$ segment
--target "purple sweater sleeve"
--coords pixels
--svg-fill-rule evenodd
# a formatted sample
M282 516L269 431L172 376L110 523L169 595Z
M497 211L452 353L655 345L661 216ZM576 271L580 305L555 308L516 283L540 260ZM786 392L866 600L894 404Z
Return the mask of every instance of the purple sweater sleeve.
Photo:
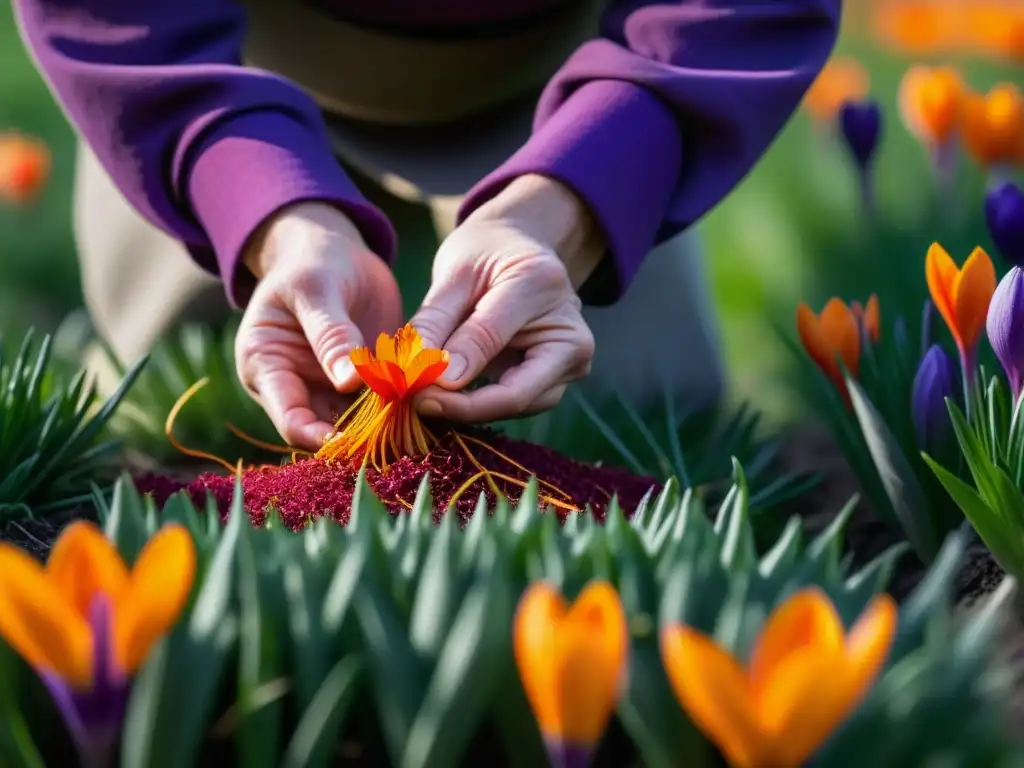
M131 204L152 223L185 243L199 265L222 276L232 302L243 301L252 279L239 264L240 253L249 236L271 214L285 205L305 200L320 200L338 205L357 223L372 249L388 259L394 254L395 235L385 216L363 198L333 159L320 113L311 99L282 78L239 65L245 22L243 6L233 0L13 0L23 37L70 119Z
M725 197L750 170L787 121L830 54L838 34L842 0L621 0L614 2L603 20L602 37L585 43L569 59L544 90L535 118L533 135L519 152L472 189L459 213L461 219L495 195L516 176L533 172L555 177L572 188L589 204L602 228L615 274L609 294L591 302L607 303L628 286L650 248L687 228Z

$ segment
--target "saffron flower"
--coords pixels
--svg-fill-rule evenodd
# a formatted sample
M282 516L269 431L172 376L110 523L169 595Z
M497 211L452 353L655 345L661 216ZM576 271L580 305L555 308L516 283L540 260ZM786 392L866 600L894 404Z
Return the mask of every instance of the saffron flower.
M852 301L850 307L859 325L862 337L868 339L873 343L877 343L880 338L880 307L877 295L873 294L867 300L866 305L862 305L859 301Z
M987 94L968 93L963 101L962 132L964 145L968 152L982 167L989 168L1024 163L1024 99L1018 87L1011 83L1001 83L992 88Z
M867 309L863 309L858 312L837 298L832 298L827 302L820 315L815 315L807 304L799 304L797 311L797 329L803 347L818 367L831 381L843 397L848 400L848 394L843 371L844 367L854 377L858 375L862 339L866 334L877 336L877 298L868 301Z
M861 702L882 669L891 647L898 619L896 603L887 594L876 597L846 636L841 621L828 597L816 587L797 592L773 611L761 632L746 668L711 638L685 625L665 628L661 640L663 661L675 694L695 724L718 746L733 768L795 767L804 764Z
M850 58L836 57L827 63L806 93L803 104L813 119L820 124L826 124L836 119L843 104L849 101L860 100L866 96L869 88L869 77L866 69L858 60Z
M414 407L413 398L417 393L436 382L448 366L449 358L447 351L424 348L420 335L414 327L406 325L393 336L382 334L378 337L375 352L366 347L353 350L348 356L368 388L338 421L336 433L328 439L317 454L318 458L348 460L364 454L370 465L379 470L385 470L389 463L406 456L423 456L437 440L424 425Z
M946 403L947 398L957 400L957 375L955 362L939 344L931 346L922 360L915 377L912 390L911 408L912 418L919 447L934 456L941 455L953 436L952 424Z
M955 5L948 3L937 4L931 0L904 0L898 3L891 0L876 0L872 12L872 26L874 35L888 46L906 54L917 55L929 55L951 51L958 42L957 26L959 14Z
M1024 190L1009 181L987 192L985 204L986 223L991 237L1003 259L1007 262L1019 266L1024 266Z
M1014 266L1001 280L992 298L987 314L987 332L990 343L1008 378L1015 400L1019 397L1024 386L1024 271L1019 267Z
M966 91L966 87L959 73L951 67L932 68L918 65L909 69L900 83L899 102L903 118L909 130L924 143L933 149L944 146L953 140L961 122L962 106Z
M970 390L974 377L977 343L985 324L989 305L996 287L996 273L990 257L981 247L975 248L962 267L958 268L950 256L940 244L934 243L929 249L926 259L926 278L932 300L951 332L959 352L966 390Z
M0 542L0 636L39 673L64 718L85 765L105 765L110 758L119 732L131 676L138 670L157 641L175 624L191 592L195 569L195 548L184 526L169 523L148 541L130 571L112 544L93 523L78 521L66 527L55 544L45 567L17 547Z
M23 205L33 203L49 177L51 160L48 148L40 141L14 133L0 135L0 200L15 205Z
M1019 63L1024 62L1024 7L1016 0L973 0L965 9L967 16L963 24L965 40L969 47L975 51L993 58Z
M514 624L514 653L522 684L548 748L551 764L556 768L581 768L588 765L594 748L608 724L625 683L629 642L627 621L618 595L610 584L600 581L588 584L570 608L559 592L548 583L539 582L528 588L519 605Z
M870 166L879 143L882 127L881 110L878 102L872 99L854 101L850 100L844 103L840 110L839 117L840 130L858 166L862 171L866 171Z

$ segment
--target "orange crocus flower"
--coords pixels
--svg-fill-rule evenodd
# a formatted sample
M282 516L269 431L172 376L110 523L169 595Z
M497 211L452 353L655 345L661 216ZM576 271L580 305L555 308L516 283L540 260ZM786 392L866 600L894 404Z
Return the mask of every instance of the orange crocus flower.
M866 306L857 301L852 301L850 307L862 330L873 343L877 343L880 339L881 325L879 300L876 295L872 294L867 301Z
M958 268L946 250L937 242L929 248L926 258L926 278L932 300L952 333L963 360L969 364L979 337L985 327L989 304L997 284L996 273L991 259L981 247L975 248L962 267Z
M695 724L718 746L734 768L794 768L804 764L860 703L883 668L892 643L898 620L896 603L887 595L878 595L847 634L829 598L817 588L800 590L774 610L760 634L746 669L727 651L705 635L687 626L671 626L662 633L662 658L675 694Z
M951 67L933 68L919 65L909 69L902 79L899 92L900 111L909 130L924 143L933 147L943 145L953 138L960 124L962 109L966 88L960 74Z
M808 305L801 303L797 309L797 330L803 346L813 361L828 377L843 396L847 397L847 390L840 362L855 378L858 373L862 334L860 322L855 311L838 298L832 298L827 302L820 315L815 315Z
M326 441L316 456L329 459L349 459L364 451L371 465L378 469L386 469L389 461L410 455L424 455L435 440L419 418L412 401L414 395L436 382L448 366L450 356L444 350L424 348L422 339L414 326L406 325L394 335L382 334L378 337L375 352L366 347L353 350L348 356L368 388L338 421L337 432Z
M1018 87L1010 83L1003 83L995 86L986 94L967 94L963 106L962 135L966 149L981 165L987 167L998 165L1024 162L1024 99Z
M964 17L962 28L965 46L981 54L1018 63L1024 62L1024 5L1017 0L991 0L987 2L980 0L974 0L965 7Z
M823 123L833 120L845 102L864 98L869 90L870 80L866 68L856 59L845 57L835 57L827 63L806 93L803 104L811 116L817 121Z
M617 593L608 582L598 581L587 585L570 608L556 588L544 582L535 583L526 591L517 610L514 626L514 655L524 689L541 731L551 748L562 753L567 750L589 751L599 740L611 717L625 682L629 641L627 621Z
M35 200L48 179L51 165L50 153L46 145L39 141L14 133L0 135L0 200L17 205L29 204Z

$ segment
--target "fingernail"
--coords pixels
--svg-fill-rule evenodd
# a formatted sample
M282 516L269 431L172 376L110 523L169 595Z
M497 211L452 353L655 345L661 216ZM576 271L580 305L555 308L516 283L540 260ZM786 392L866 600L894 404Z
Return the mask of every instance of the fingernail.
M461 354L451 354L449 364L442 377L449 381L457 381L465 372L467 365L466 359Z
M355 370L354 366L347 356L333 365L332 372L335 384L340 384L345 383L354 376Z
M436 401L427 399L420 402L418 409L421 415L429 417L438 417L442 415L442 406Z

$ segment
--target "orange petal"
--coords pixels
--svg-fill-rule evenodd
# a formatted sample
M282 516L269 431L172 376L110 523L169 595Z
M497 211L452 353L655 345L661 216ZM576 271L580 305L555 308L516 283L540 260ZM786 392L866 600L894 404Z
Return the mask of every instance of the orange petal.
M195 575L196 559L194 544L186 528L180 524L170 523L161 528L144 546L131 572L129 583L115 617L115 657L124 673L132 674L140 667L156 642L173 627L185 606L191 591Z
M691 719L737 768L757 768L769 764L771 744L759 725L752 694L744 671L733 657L710 638L687 626L665 628L661 640L663 661L669 680L678 699Z
M6 200L16 204L31 202L38 194L49 177L51 165L50 153L46 145L36 140L17 134L0 135L0 200Z
M557 630L567 610L566 602L560 593L550 584L542 582L531 585L521 598L514 621L514 655L523 687L541 731L546 734L558 734L563 730L557 694L557 654L558 650Z
M957 342L961 343L960 331L957 322L954 287L959 275L959 270L947 252L937 241L931 245L927 253L925 266L926 280L932 300Z
M851 696L859 699L874 682L884 665L892 646L898 624L898 606L891 596L883 593L875 597L851 629L846 642L846 652Z
M862 321L870 339L877 344L880 338L881 323L880 314L880 305L877 295L873 294L869 298L865 307Z
M395 337L386 333L380 333L377 339L375 347L375 356L378 361L389 361L396 364L398 360Z
M858 322L852 310L838 298L832 298L826 304L819 318L821 332L826 339L832 352L833 358L838 357L854 377L858 374L861 334Z
M629 640L627 621L617 593L608 582L593 582L583 590L562 621L558 631L558 665L556 671L556 690L560 712L561 732L553 733L568 743L591 745L599 741L615 708L625 680Z
M958 72L950 67L933 68L916 66L908 70L901 82L899 93L900 110L907 127L922 140L932 144L942 144L952 137L959 124L965 87Z
M797 331L804 349L815 363L827 374L831 376L837 369L834 358L834 354L823 332L818 318L813 312L808 305L801 303L797 309Z
M770 735L772 743L772 762L766 764L792 766L804 765L840 724L849 711L851 702L846 678L843 674L844 660L842 647L835 649L808 647L785 658L773 671L759 698L759 709L763 726Z
M967 348L973 347L985 327L989 304L996 288L997 280L993 264L987 253L978 246L967 259L954 284L954 303L956 315L956 321L962 343Z
M759 696L763 688L770 683L777 669L790 655L797 654L808 648L819 649L823 652L835 654L842 650L844 639L843 625L831 601L825 593L815 587L796 592L776 608L766 623L753 650L750 662L750 682L755 695Z
M807 92L804 101L804 106L815 119L823 122L834 119L843 103L850 100L863 98L869 90L869 75L864 66L854 59L837 57L828 62Z
M396 390L386 370L380 362L373 357L367 348L359 348L349 352L349 357L363 381L375 392L385 398L394 399L396 395Z
M57 675L75 687L84 688L91 684L93 644L91 630L87 621L61 592L42 566L20 549L0 542L0 636L35 669Z
M91 604L98 593L105 594L115 612L121 596L128 582L128 569L114 546L97 526L87 521L77 521L64 528L49 556L46 568L50 579L82 617L88 620Z
M420 352L406 371L405 375L407 383L407 394L411 396L436 382L448 367L449 361L449 355L447 351L434 349L425 349Z
M423 344L422 339L418 331L414 326L408 324L400 328L396 336L396 360L402 369L407 369L412 363L416 357L423 349Z

